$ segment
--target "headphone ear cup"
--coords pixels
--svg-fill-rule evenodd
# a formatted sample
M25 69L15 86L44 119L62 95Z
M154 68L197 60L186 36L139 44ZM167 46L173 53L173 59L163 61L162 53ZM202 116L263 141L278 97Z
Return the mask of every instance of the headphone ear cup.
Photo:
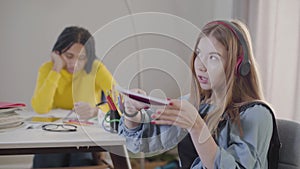
M250 70L250 63L251 62L248 61L240 63L239 68L239 73L241 76L245 76L249 74Z
M235 71L237 75L245 76L249 74L248 73L250 72L250 62L248 60L245 62L243 62L243 57L241 56L239 56L237 62L236 66L235 67Z

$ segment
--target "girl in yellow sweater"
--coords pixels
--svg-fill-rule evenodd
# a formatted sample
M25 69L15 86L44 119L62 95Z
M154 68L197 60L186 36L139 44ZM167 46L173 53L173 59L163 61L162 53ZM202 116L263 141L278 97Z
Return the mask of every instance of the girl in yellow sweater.
M105 97L104 94L111 90L115 83L114 79L103 63L96 59L94 38L92 36L86 29L73 26L65 28L58 38L52 50L51 57L51 61L45 63L40 67L38 75L36 87L32 99L32 106L35 112L40 113L46 113L55 108L70 109L74 109L81 120L87 119L97 115L98 109L95 105L100 102L101 98ZM33 164L33 168L50 167L76 166L91 165L93 162L91 153L76 153L72 154L56 154L36 155ZM108 105L103 105L99 108L104 112L108 111Z

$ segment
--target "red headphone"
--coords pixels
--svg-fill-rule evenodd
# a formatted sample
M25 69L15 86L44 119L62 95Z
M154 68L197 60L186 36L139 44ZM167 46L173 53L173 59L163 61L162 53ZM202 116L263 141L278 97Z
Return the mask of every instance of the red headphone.
M235 71L237 74L238 75L244 76L248 75L250 71L250 67L251 63L248 57L248 51L247 44L244 38L242 33L240 31L235 25L228 21L224 21L218 20L220 21L214 21L207 24L214 24L212 23L220 24L226 27L227 28L235 35L239 42L242 47L242 53L237 59L237 63L235 67Z

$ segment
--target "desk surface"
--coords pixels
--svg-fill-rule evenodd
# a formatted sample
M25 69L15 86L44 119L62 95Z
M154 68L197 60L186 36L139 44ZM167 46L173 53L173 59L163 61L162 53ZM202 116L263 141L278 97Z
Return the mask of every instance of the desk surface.
M43 147L52 147L89 146L93 146L97 145L101 146L112 145L125 145L125 138L121 137L114 133L111 133L106 131L98 125L99 126L77 126L77 131L73 132L56 132L46 131L39 127L35 127L32 129L28 129L25 127L20 128L11 130L4 132L0 132L0 148L20 148ZM42 116L47 116L64 117L69 111L59 109L53 111L53 110L49 113ZM19 112L20 115L26 118L38 115L33 112ZM37 126L44 124L40 123L24 122L27 123L31 123ZM60 121L53 123L62 123Z
M0 133L0 148L29 148L36 147L34 148L41 147L60 147L97 146L125 145L125 139L121 137L116 134L113 134L103 130L104 129L91 126L78 126L77 131L73 132L57 132L45 131L40 128L36 129L24 129L24 128L6 132Z
M82 147L86 151L94 151L101 150L96 148L106 149L104 151L109 151L111 155L116 154L114 158L118 160L113 160L114 165L118 165L117 161L123 160L123 164L115 167L118 168L131 168L130 163L128 157L128 153L126 149L126 140L122 137L117 134L108 132L102 128L93 126L77 126L77 131L73 132L58 132L44 131L41 127L37 127L32 129L27 129L27 127L24 127L4 132L0 132L0 151L2 155L7 154L34 154L34 152L42 152L39 150L54 150L62 152L69 151L78 151L82 150ZM28 117L28 113L26 113L25 117ZM37 124L40 126L43 124Z

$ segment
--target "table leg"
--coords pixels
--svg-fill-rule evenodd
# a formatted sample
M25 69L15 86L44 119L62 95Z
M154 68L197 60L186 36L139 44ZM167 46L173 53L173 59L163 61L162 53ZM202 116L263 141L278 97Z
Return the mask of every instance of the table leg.
M112 161L113 164L115 169L132 169L127 150L125 146L121 146L122 145L118 146L111 146L104 148L108 151L109 151Z

